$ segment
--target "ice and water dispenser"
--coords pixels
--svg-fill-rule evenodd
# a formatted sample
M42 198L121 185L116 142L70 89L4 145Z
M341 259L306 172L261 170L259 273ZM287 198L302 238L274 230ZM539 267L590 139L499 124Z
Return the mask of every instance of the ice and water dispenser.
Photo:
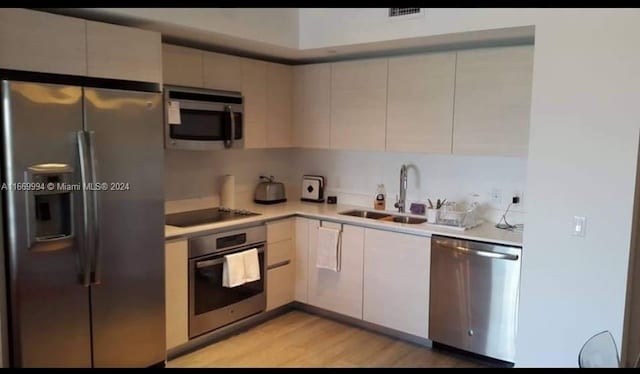
M26 188L28 209L28 235L29 241L28 246L31 251L52 251L66 249L72 247L74 238L73 182L73 168L66 164L50 164L31 165L26 172L26 177L28 188Z

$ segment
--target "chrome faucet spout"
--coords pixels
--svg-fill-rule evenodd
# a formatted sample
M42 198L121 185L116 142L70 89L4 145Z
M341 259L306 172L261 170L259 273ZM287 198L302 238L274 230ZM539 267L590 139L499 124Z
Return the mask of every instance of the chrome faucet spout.
M399 199L394 205L400 213L404 213L406 206L406 194L408 182L407 179L407 165L403 164L400 170L400 186Z

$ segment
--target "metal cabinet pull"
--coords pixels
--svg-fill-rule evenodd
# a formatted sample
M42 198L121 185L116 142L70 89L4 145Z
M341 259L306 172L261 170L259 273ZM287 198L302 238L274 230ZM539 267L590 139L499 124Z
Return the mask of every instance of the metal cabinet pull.
M285 266L291 263L290 259L285 261L282 261L275 264L273 264L267 267L267 270L270 270Z

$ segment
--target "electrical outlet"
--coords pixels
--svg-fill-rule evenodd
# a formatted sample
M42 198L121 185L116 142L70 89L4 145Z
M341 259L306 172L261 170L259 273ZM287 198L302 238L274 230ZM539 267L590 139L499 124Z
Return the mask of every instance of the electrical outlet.
M513 198L518 198L518 202L513 204L514 207L519 206L521 206L523 202L523 193L520 191L514 191L511 198L511 202L513 202Z
M491 191L490 196L491 202L497 204L501 204L502 200L502 190L498 188L493 188Z

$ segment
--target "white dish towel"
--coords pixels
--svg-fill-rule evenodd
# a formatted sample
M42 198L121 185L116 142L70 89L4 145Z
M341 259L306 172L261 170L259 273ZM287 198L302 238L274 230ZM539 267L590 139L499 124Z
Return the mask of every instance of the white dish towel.
M258 250L255 248L242 252L244 258L244 262L245 282L251 282L255 281L260 280L260 268L258 256Z
M235 287L241 285L245 283L245 276L244 251L239 253L230 254L224 256L223 269L223 286L228 288Z
M340 272L340 235L341 231L339 229L327 227L318 227L316 258L316 267L331 270L336 272Z

